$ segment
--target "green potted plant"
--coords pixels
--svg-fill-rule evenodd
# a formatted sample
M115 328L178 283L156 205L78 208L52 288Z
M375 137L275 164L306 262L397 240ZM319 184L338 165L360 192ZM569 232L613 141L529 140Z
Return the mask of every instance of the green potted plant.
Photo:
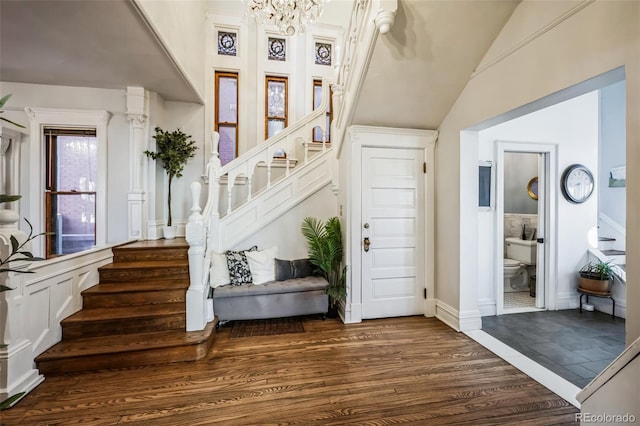
M337 302L346 298L346 279L347 267L342 265L343 249L341 227L339 219L336 217L329 218L326 223L311 217L306 217L303 221L301 229L303 234L307 240L309 251L309 260L313 264L329 283L326 292L329 297L330 305L329 316L333 317L337 316Z
M25 128L24 126L19 124L4 117L0 116L0 120L11 124L20 128ZM7 95L6 95L0 99L0 108L2 108L10 98L13 95L9 94ZM5 112L0 110L0 114L4 113Z
M610 291L610 287L613 279L613 271L609 261L605 262L601 261L593 262L590 261L579 270L580 281L579 279L579 288L584 290L603 293L606 293Z
M156 141L156 152L152 152L147 150L143 153L154 160L160 160L165 171L168 177L168 190L167 194L168 212L168 218L166 227L164 229L164 237L170 239L175 237L175 228L172 224L171 197L171 188L173 179L181 177L185 166L190 158L195 156L195 152L197 148L195 141L191 140L191 135L187 135L178 129L173 131L164 131L159 127L155 127L155 134L153 137Z

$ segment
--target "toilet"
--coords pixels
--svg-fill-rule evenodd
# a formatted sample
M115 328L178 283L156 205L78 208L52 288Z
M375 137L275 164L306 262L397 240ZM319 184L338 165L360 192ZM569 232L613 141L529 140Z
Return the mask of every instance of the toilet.
M510 237L505 239L506 245L506 256L503 261L504 287L504 292L524 291L528 289L529 281L529 274L528 267L536 265L537 242Z

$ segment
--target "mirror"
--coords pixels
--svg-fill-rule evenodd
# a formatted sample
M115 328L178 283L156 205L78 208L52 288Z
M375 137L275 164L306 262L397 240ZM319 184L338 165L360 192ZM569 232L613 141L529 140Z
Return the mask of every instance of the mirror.
M538 176L531 178L527 185L527 191L531 199L538 200Z

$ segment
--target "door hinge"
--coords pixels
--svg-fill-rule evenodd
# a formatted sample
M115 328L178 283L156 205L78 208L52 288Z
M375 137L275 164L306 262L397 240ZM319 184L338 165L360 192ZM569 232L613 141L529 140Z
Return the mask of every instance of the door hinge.
M423 173L426 174L427 172L427 164L425 161L423 164Z
M422 289L424 290L424 298L426 301L427 297L427 290L426 288Z

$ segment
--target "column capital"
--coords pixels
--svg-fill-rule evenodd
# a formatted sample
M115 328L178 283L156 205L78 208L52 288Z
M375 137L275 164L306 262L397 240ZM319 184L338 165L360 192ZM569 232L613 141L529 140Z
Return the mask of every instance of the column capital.
M131 125L135 128L141 128L141 129L145 127L147 120L148 117L144 114L129 114L128 113L127 118L131 123Z

